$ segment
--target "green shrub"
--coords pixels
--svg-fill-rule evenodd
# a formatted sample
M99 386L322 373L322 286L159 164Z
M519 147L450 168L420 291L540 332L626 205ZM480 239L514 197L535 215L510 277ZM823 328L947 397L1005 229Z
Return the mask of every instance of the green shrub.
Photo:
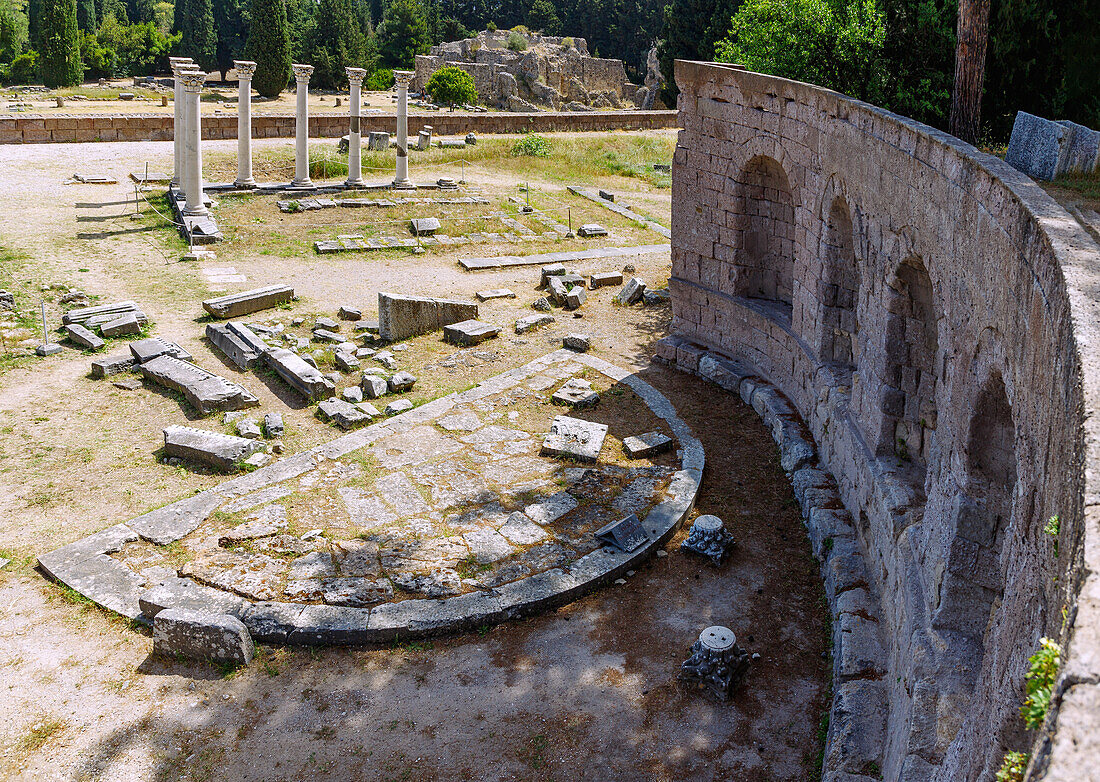
M449 105L453 109L456 104L468 104L477 102L478 96L473 78L470 74L458 67L448 66L439 69L434 72L425 86L425 90L430 94L436 103Z
M102 78L110 78L116 75L118 70L118 58L114 50L100 44L95 34L82 34L81 41L81 56L85 69L85 74L88 79L95 80Z
M505 48L512 51L519 52L526 51L528 45L525 37L516 31L510 31L505 42Z
M530 31L528 27L524 25L520 24L513 27L510 31L520 34L524 36L530 36Z
M511 153L514 156L528 156L544 158L550 157L551 149L551 144L545 137L535 134L526 135L513 146Z
M1027 696L1024 704L1021 708L1021 714L1028 729L1040 729L1043 724L1050 707L1051 696L1061 663L1061 646L1053 640L1044 637L1040 639L1040 649L1029 658L1030 667L1025 677L1025 691Z
M486 31L490 32L494 32L498 30L498 26L492 21L489 21L486 26Z
M395 83L395 79L392 69L377 69L365 80L365 89L372 91L383 91L391 89Z
M38 56L36 52L31 51L23 54L15 58L11 63L9 77L11 83L16 84L27 84L36 81L38 66L37 60Z
M1023 782L1024 774L1029 758L1027 754L1019 752L1009 752L1005 754L1002 765L996 774L995 782Z
M728 36L715 44L714 60L742 64L748 69L822 86L873 101L881 98L886 76L881 56L886 36L885 18L875 0L746 0L733 17Z
M573 48L575 45L575 41L573 37L566 36L562 40L562 46L566 48Z

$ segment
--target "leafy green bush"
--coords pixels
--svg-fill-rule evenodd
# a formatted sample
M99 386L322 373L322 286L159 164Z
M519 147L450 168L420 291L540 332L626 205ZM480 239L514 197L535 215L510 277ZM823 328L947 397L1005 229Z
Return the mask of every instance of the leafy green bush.
M505 48L512 51L519 52L526 51L528 46L526 38L521 34L515 31L510 31L505 42Z
M1023 782L1024 776L1029 757L1026 753L1016 752L1009 752L1005 754L1002 764L995 777L995 782Z
M86 78L93 80L104 78L110 78L118 74L118 58L114 50L100 44L96 35L92 34L81 34L81 58L84 64Z
M519 34L525 36L530 36L530 29L524 25L520 24L511 28L511 31Z
M1044 637L1040 639L1040 649L1029 658L1030 667L1025 677L1025 691L1027 696L1024 704L1021 708L1021 714L1028 729L1037 729L1041 728L1049 710L1052 691L1061 663L1061 646L1053 640Z
M439 69L434 72L425 86L425 90L430 94L436 103L449 105L453 109L456 104L468 104L477 102L478 96L473 77L465 71L457 67L448 66Z
M512 156L527 156L545 158L549 157L551 150L551 144L545 137L535 134L530 134L525 136L514 145L511 151Z
M378 69L369 75L364 84L365 89L372 91L383 91L391 89L395 83L395 79L392 69Z
M38 66L37 60L38 56L36 52L31 51L23 54L15 58L10 65L9 79L12 84L27 84L36 81Z
M832 3L827 0L746 0L733 17L728 36L715 44L715 61L739 63L752 70L815 84L873 101L881 97L886 75L881 65L881 56L886 34L885 19L875 0L848 0Z
M489 21L486 26L486 30L489 32L494 32L498 30L498 26L492 21Z
M566 36L562 40L562 46L566 48L573 48L575 45L575 41L573 37Z

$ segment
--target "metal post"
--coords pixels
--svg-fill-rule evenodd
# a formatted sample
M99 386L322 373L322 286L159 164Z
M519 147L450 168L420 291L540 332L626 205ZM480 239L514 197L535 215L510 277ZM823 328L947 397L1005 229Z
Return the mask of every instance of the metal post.
M41 317L43 333L43 340L44 344L49 344L49 340L46 322L45 302L42 299L41 304Z
M465 160L461 160L461 178L458 184L466 184L465 175Z

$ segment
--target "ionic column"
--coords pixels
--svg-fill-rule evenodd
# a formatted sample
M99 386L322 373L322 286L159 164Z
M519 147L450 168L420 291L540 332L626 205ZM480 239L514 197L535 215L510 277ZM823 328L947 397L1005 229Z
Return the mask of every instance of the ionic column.
M414 73L409 71L393 71L398 90L397 111L396 172L393 187L399 189L410 189L414 187L408 176L407 126L408 122L408 112L407 108L408 96L408 88Z
M183 128L182 111L182 100L183 93L180 79L183 70L195 67L191 58L174 57L169 59L174 79L174 93L173 106L174 110L173 141L174 162L171 186L179 187L181 182L181 175L182 165L181 156Z
M186 130L184 136L182 153L184 170L182 179L186 197L186 205L182 214L189 216L201 216L209 213L204 205L201 144L201 123L200 94L205 83L206 74L201 71L184 71L182 75L184 95L184 123Z
M367 73L365 69L351 67L347 67L346 71L349 81L350 97L349 101L350 121L349 144L349 172L346 184L353 187L363 185L361 161L361 132L360 123L361 85Z
M313 184L309 176L308 139L308 87L310 76L314 70L312 66L295 63L292 67L296 81L296 129L295 166L295 175L291 187L310 188Z
M255 62L249 61L234 61L234 67L238 75L238 175L234 183L235 187L244 188L256 187L256 183L252 174L251 134L251 81L257 66Z

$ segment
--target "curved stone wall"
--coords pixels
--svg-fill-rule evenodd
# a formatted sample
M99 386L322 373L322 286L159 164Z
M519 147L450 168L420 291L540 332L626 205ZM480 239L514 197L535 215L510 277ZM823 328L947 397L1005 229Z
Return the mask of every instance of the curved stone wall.
M1100 730L1100 531L1095 503L1100 499L1099 377L1100 253L1086 233L1028 177L947 134L825 89L710 63L677 62L681 130L673 168L672 265L673 333L776 386L805 422L850 514L869 583L855 585L872 593L885 651L880 670L865 667L857 676L878 681L885 693L881 741L836 729L865 704L834 703L826 779L990 780L1007 749L1033 752L1029 779L1083 779L1094 773ZM1018 715L1027 660L1043 635L1062 641L1065 661L1046 730L1028 733ZM860 753L845 755L835 744L863 741ZM1061 519L1058 537L1043 532L1053 515ZM838 618L846 592L829 592ZM836 685L853 678L837 665Z

